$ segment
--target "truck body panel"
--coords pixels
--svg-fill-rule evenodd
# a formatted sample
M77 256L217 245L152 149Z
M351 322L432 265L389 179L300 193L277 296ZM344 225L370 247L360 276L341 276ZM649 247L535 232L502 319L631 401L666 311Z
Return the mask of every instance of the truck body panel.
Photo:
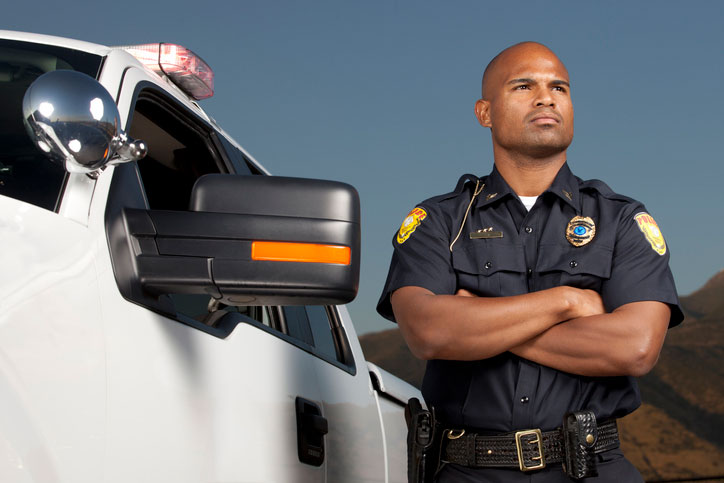
M162 164L165 155L180 163L182 150L209 154L205 165L223 172L262 176L270 174L171 81L152 72L125 51L74 40L27 33L0 31L0 38L63 47L104 57L98 80L117 103L122 128L150 141L149 160L106 167L93 175L67 173L54 211L0 193L0 267L0 480L4 482L197 481L406 482L404 403L409 397L419 397L419 391L365 361L351 318L344 306L227 306L218 323L229 329L221 332L210 317L216 309L210 297L175 294L125 296L119 288L122 256L110 232L125 209L154 209L155 196L176 178L164 174L155 188L150 163ZM324 443L320 452L313 443L303 456L301 434ZM304 318L296 330L295 316Z

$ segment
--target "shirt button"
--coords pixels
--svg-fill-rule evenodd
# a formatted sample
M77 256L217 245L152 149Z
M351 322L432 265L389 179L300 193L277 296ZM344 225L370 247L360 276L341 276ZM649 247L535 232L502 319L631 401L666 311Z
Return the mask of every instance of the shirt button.
M570 267L572 268L576 268L578 265L578 263L574 260L570 262Z
M525 396L521 398L520 401L523 404L525 404L529 402L529 398L526 396Z
M531 268L528 268L527 271L527 275L530 276L532 275L533 271Z
M484 264L484 268L486 269L490 269L492 267L492 263L489 261L488 261Z
M528 233L532 233L533 229L532 227L525 227L525 232Z

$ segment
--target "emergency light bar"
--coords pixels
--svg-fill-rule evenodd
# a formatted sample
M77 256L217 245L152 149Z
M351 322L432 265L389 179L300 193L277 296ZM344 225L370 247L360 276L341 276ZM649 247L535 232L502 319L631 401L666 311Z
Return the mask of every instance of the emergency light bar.
M214 90L214 74L211 68L197 55L190 50L180 45L165 43L122 46L116 47L127 51L146 66L158 74L167 76L178 87L194 99L199 100L213 96Z

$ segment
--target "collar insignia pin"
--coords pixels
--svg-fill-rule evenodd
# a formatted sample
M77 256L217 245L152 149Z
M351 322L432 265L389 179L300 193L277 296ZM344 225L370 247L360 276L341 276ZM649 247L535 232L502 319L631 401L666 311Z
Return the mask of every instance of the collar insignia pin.
M565 234L566 238L573 246L578 247L583 246L591 242L595 236L596 232L596 227L591 217L574 216L568 223Z
M486 197L486 201L487 201L497 196L497 191L496 193L492 193L487 195Z
M562 190L563 193L569 201L572 201L572 193L568 191L564 190Z

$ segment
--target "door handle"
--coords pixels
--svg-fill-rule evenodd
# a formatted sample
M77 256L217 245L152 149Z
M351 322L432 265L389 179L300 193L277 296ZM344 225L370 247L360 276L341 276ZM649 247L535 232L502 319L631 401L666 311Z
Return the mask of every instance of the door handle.
M320 406L309 400L297 396L295 403L296 409L297 435L298 439L298 457L301 462L315 466L320 466L323 464L325 455L324 436L328 433L328 420L322 416Z

